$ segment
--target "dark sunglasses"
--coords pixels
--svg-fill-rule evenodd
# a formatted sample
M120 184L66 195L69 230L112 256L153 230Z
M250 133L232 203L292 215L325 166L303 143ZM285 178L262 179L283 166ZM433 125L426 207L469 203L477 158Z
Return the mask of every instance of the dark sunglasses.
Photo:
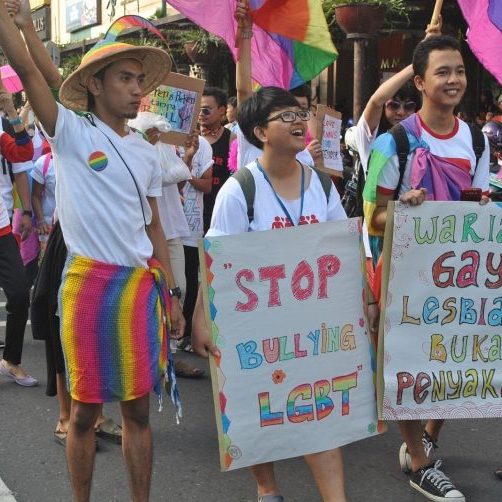
M398 111L401 107L407 112L413 112L417 109L417 105L415 101L409 101L403 102L394 100L390 100L385 103L385 107L390 110L396 112L394 111Z
M209 116L212 112L212 110L210 108L206 107L201 107L200 112L202 115Z
M286 123L290 123L295 121L297 116L301 121L308 121L311 116L311 112L308 110L301 110L297 111L285 111L277 115L272 117L266 121L267 123L271 121L279 120L279 119Z

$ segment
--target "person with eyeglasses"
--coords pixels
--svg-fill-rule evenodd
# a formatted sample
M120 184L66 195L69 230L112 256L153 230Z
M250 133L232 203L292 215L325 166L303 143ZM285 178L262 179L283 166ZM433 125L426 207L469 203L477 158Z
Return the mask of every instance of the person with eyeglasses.
M205 86L201 100L201 107L199 115L198 122L200 129L200 135L208 141L212 147L213 157L212 186L210 193L204 193L203 202L203 210L204 232L208 230L216 196L219 190L229 177L231 173L228 166L228 161L230 149L230 145L235 136L231 131L223 126L226 114L227 102L227 95L223 90L216 87Z
M261 151L260 156L242 169L250 170L255 186L254 208L252 217L249 216L244 189L236 177L231 177L223 186L217 196L210 228L206 236L235 235L253 231L260 231L346 219L339 195L329 176L302 163L297 158L297 154L304 149L307 126L311 111L301 108L295 96L285 90L275 87L265 87L256 92L239 106L238 117L239 127L249 142ZM340 448L304 456L305 460L313 474L323 500L333 502L345 502L343 462ZM283 498L274 474L274 463L270 462L250 467L257 482L258 502L282 502ZM204 317L200 289L192 322L192 345L198 354L207 357L209 352L218 357L218 350L212 343Z
M370 98L355 128L355 139L361 163L366 173L370 149L376 137L386 132L394 126L418 110L420 101L419 95L411 80L414 75L412 65L410 64L380 85ZM437 24L427 26L426 37L441 35L442 21L440 16Z

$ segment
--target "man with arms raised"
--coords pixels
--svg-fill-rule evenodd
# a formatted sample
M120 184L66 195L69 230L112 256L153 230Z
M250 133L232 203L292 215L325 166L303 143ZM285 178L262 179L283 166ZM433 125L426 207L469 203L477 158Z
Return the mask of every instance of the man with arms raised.
M95 450L94 425L102 402L115 400L120 401L123 423L123 450L134 501L147 501L149 495L152 459L152 442L149 421L149 393L153 389L159 392L167 366L168 347L164 319L170 312L172 332L177 336L183 335L184 322L177 298L169 298L164 271L170 288L175 289L166 243L159 220L156 198L161 195L161 175L158 157L153 147L126 126L126 120L136 116L141 98L160 84L168 74L172 63L166 53L159 49L106 41L100 42L85 55L79 67L65 82L60 91L62 105L57 104L42 75L27 52L24 42L2 2L0 2L0 47L23 82L26 93L52 147L57 177L56 198L59 218L68 249L68 259L63 274L60 294L61 338L67 364L67 383L73 400L67 443L67 459L75 501L89 501ZM80 117L68 108L89 113Z

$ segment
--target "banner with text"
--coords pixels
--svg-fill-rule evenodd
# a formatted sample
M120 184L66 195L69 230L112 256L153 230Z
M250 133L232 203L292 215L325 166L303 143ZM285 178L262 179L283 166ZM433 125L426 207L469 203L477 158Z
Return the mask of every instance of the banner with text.
M362 278L359 246L360 224L358 219L342 221L231 236L205 238L201 252L207 320L212 328L213 339L221 351L221 359L211 361L211 367L222 471L331 449L381 432L376 417L375 367L376 359L367 335L362 307Z
M196 128L200 107L201 97L206 81L171 72L163 84L142 99L139 112L150 112L165 117L171 126L171 130L166 133L162 133L161 138L163 142L178 145L184 145L188 135L193 130Z
M317 167L331 175L337 173L343 172L343 166L340 145L341 125L342 127L341 113L334 110L324 105L317 105L316 124L317 138L321 143L323 158L323 165Z
M378 351L379 374L378 379L379 414L384 420L502 417L502 205L493 203L482 206L473 202L426 202L417 208L391 202L388 213L389 217L384 240L384 264L382 302Z

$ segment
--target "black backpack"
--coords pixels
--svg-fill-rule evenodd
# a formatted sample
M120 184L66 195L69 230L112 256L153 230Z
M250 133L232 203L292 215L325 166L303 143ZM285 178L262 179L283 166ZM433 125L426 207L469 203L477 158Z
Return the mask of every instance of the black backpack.
M403 179L410 148L409 141L403 125L397 124L388 131L393 137L396 145L396 153L398 157L399 169L399 181L394 193L394 200L399 199L399 194ZM354 190L355 192L355 200L350 201L350 206L346 207L348 217L363 216L363 194L366 176L365 175L363 165L359 162L357 171L350 182L357 185ZM476 160L476 169L485 148L485 138L483 133L476 125L468 124L471 132L472 141L472 145ZM371 156L368 160L368 168L369 168Z
M254 216L254 203L256 188L254 178L251 172L247 167L243 167L234 173L232 177L237 180L243 192L246 202L247 208L247 212L249 223L253 222ZM316 172L318 176L326 196L326 202L329 203L329 196L333 184L329 175L313 167L310 168Z

